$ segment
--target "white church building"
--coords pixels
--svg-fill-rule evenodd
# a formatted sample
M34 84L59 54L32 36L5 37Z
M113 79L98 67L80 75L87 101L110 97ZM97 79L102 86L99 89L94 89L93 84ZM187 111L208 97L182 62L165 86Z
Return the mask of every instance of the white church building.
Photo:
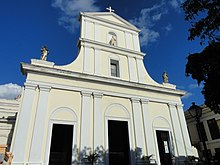
M113 12L82 12L80 15L81 29L80 36L78 43L78 56L72 63L62 66L58 66L42 57L42 60L32 59L30 64L25 63L21 63L21 67L22 73L26 75L26 82L25 82L11 146L11 151L14 157L11 165L67 165L86 164L88 156L94 156L98 155L94 164L101 165L132 165L141 164L142 157L152 155L152 159L159 165L171 165L174 161L178 161L192 154L192 148L184 116L183 107L181 99L185 92L177 89L175 85L169 84L165 77L164 83L160 84L154 81L149 75L144 67L143 58L145 54L140 49L139 34L140 30Z

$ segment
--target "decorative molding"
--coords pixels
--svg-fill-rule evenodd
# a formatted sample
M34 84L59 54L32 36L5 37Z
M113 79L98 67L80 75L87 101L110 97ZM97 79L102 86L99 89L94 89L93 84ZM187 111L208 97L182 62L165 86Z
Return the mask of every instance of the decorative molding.
M170 107L176 107L178 105L175 103L168 102L167 105Z
M183 108L184 106L184 104L176 104L177 108Z
M31 64L36 65L42 66L53 67L55 63L53 62L43 60L35 59L31 59Z
M22 67L25 72L39 73L48 74L48 75L57 77L57 76L61 78L74 79L82 80L83 81L88 80L95 83L106 83L109 85L114 85L126 87L135 89L136 90L144 90L148 91L148 90L156 92L172 94L171 95L183 96L185 92L180 90L165 88L161 86L156 86L147 84L143 84L134 82L130 82L125 80L112 78L110 77L106 77L77 72L61 70L62 69L48 68L36 66L29 64L22 63ZM29 83L32 81L28 81ZM46 85L48 84L47 82Z
M141 95L124 94L124 93L108 91L106 90L98 90L90 88L84 88L73 86L66 85L60 84L50 83L46 82L48 83L37 81L30 80L28 81L33 83L40 84L44 84L48 85L48 84L52 86L52 88L56 89L60 89L74 91L78 92L85 91L85 90L91 93L94 92L100 93L99 92L103 93L103 95L109 96L113 96L118 97L130 99L134 97L135 98L139 98L145 100L149 100L149 102L153 102L166 104L170 103L175 104L179 104L179 102L173 101L172 100L160 99L152 97L145 97Z
M133 31L140 32L140 30L135 27L135 26L131 24L127 21L115 14L116 13L110 12L112 13L108 12L102 12L101 16L102 15L111 15L116 18L120 20L122 22L126 24L127 25L125 25L118 23L117 23L113 21L109 21L109 20L98 17L96 16L101 14L97 12L80 12L81 18L83 15L84 19L84 20L88 20L87 18L93 19L91 20L96 23L98 21L100 21L100 25L101 23L103 24L102 22L106 23L110 25L114 25L118 27L122 27L124 29L128 29Z
M141 99L132 97L131 99L132 103L139 103L141 101L139 100Z
M79 40L79 44L82 46L92 47L97 48L97 47L102 50L107 51L114 53L117 53L124 56L128 57L128 56L140 58L143 60L143 58L145 55L145 53L140 52L129 49L116 46L113 46L109 44L105 43L92 40L85 38L80 38Z
M24 89L35 90L36 90L37 86L36 84L26 83L28 82L24 83Z
M93 92L94 99L95 98L102 98L103 97L103 93L95 92Z
M52 87L50 86L40 85L38 86L40 91L50 92L50 91Z
M92 93L93 92L87 91L81 91L81 94L82 96L91 97Z
M148 104L150 100L146 99L142 99L140 100L142 104Z

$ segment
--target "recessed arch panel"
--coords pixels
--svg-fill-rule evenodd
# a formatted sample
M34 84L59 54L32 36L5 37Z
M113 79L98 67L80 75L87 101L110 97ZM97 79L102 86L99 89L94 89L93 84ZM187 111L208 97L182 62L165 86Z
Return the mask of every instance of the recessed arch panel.
M161 116L157 116L159 117L154 118L153 123L153 127L156 128L163 128L170 129L170 125L167 119Z
M69 121L73 122L77 122L77 116L74 110L67 107L59 107L61 108L57 108L51 115L50 119L53 120Z
M113 117L124 118L128 118L126 119L130 118L130 115L128 111L123 105L119 104L112 104L108 106L105 112L105 116L108 117Z

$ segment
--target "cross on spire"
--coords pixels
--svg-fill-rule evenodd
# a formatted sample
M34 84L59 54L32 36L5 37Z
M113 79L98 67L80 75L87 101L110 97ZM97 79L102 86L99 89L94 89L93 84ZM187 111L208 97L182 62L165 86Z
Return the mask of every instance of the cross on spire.
M112 9L110 5L109 7L105 9L109 10L109 12L113 12L116 11Z

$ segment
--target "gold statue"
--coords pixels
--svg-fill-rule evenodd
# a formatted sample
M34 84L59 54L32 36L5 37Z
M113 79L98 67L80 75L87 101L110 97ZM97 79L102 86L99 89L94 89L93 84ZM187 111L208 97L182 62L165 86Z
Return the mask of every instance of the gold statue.
M46 61L47 59L47 55L49 54L49 50L48 50L47 46L43 46L41 49L41 60L42 60Z

